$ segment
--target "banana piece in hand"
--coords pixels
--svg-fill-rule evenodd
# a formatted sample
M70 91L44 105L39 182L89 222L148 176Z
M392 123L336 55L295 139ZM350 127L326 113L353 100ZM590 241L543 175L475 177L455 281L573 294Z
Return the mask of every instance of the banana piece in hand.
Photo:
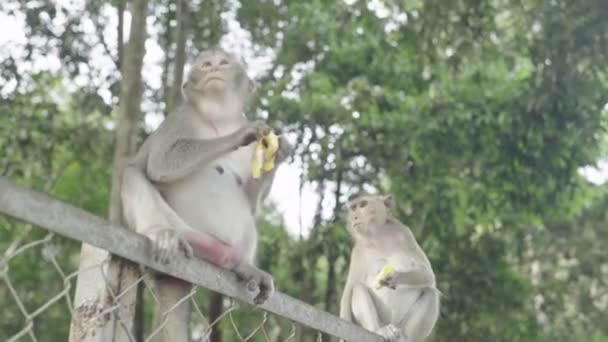
M263 173L268 172L275 167L275 160L277 151L279 147L279 139L272 131L270 133L258 139L252 163L252 174L253 178L260 178Z
M396 271L396 267L390 264L386 264L381 270L376 277L375 281L374 282L374 286L376 289L380 289L383 285L383 281L392 276Z

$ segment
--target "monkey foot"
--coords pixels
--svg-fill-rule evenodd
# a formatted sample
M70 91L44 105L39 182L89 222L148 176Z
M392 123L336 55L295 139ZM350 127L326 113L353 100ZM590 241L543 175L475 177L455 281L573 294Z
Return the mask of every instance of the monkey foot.
M192 257L193 253L192 247L184 237L173 229L165 228L161 228L156 231L154 242L155 244L153 254L155 261L165 264L169 264L180 253L189 258Z
M274 291L273 279L271 275L251 265L246 264L242 264L233 269L237 276L246 286L247 291L254 296L253 300L254 304L259 305L264 303Z
M396 326L392 324L389 324L385 326L378 329L375 333L381 336L386 340L390 342L393 342L398 340L401 334L400 329L396 327Z

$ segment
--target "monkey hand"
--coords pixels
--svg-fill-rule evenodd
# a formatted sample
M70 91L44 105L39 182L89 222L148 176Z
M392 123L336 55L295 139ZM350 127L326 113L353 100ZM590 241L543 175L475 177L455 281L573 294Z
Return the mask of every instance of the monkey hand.
M375 333L381 336L387 341L394 342L392 341L397 341L401 335L401 332L399 328L392 324L388 324L388 325L382 327L376 330Z
M240 144L239 146L246 146L254 142L259 140L263 137L271 133L271 128L267 124L262 121L255 121L249 123L244 127L237 132Z
M153 255L155 261L165 264L169 264L177 255L181 253L189 258L194 254L192 248L184 236L183 236L173 229L162 227L156 227L156 231L154 237L154 246Z
M250 264L244 263L234 268L234 270L239 280L243 282L246 286L247 291L254 296L253 300L254 304L259 305L264 303L274 291L274 285L272 276L266 272L263 271Z
M379 273L376 278L374 282L374 286L376 289L380 289L381 287L385 286L389 287L393 289L396 287L396 284L392 284L393 275L395 274L396 270L395 266L394 266L390 264L386 264Z

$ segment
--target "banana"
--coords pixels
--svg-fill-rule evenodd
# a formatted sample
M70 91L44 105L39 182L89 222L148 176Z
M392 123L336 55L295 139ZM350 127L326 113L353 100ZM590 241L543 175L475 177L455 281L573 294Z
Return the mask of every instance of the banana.
M276 153L278 149L279 145L279 141L277 136L272 132L258 139L252 163L252 174L253 178L260 178L263 173L268 172L275 167L275 161Z
M395 266L394 266L390 264L386 264L381 270L376 277L375 281L374 282L374 288L379 289L383 286L382 282L394 274L396 270Z

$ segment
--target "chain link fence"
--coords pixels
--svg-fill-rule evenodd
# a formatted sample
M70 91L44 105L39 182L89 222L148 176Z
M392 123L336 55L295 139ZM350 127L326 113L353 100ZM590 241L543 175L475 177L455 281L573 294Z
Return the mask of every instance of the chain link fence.
M0 293L6 306L2 311L9 310L13 311L4 323L12 327L0 333L0 339L8 341L46 341L50 340L42 329L37 329L38 325L45 327L58 320L43 315L52 308L69 319L75 310L72 300L76 279L81 272L74 270L74 265L67 265L57 258L61 237L54 237L54 233L47 233L42 238L28 241L24 238L32 232L32 226L26 226L23 234L9 244L0 257ZM281 318L228 297L222 297L222 313L210 323L208 313L209 309L204 302L210 296L210 292L198 287L194 287L178 304L189 302L191 310L190 324L191 328L190 335L192 342L208 341L213 329L221 331L223 340L230 341L296 341L296 323ZM136 291L143 284L145 302L145 306L154 306L158 301L158 296L155 292L151 274L145 271L139 278L121 293L110 293L112 303L105 310L88 312L91 322L99 322L109 315L119 315L120 299L129 291ZM11 276L11 266L19 267L22 259L37 258L41 267L50 267L53 273L45 278L51 283L60 283L63 287L51 286L40 286L29 288L20 286L18 279L20 275ZM166 312L157 325L147 324L143 341L154 341L159 335L166 322ZM59 331L58 335L68 336L69 325L54 327ZM109 258L106 262L94 266L103 272L108 269ZM45 298L36 300L32 295L33 292L43 293ZM129 336L134 341L139 339L135 336ZM114 317L120 324L121 317ZM320 331L315 339L320 340ZM108 279L108 289L112 288ZM169 312L176 308L168 308Z
M209 341L213 331L222 337L216 336L211 340L234 341L321 341L322 333L351 341L382 341L378 336L279 292L275 292L268 302L260 306L251 305L246 294L232 275L200 260L185 259L174 269L158 264L149 257L149 244L145 238L125 229L110 224L90 214L44 195L16 185L0 177L0 213L36 224L44 229L17 223L11 220L0 219L0 229L7 225L11 241L1 240L0 275L0 313L4 313L0 319L0 340L13 341L54 341L70 332L71 340L91 340L91 332L110 322L126 333L126 338L102 338L97 341L157 341L166 325L169 312L186 303L190 306L189 335L192 341ZM82 242L91 244L150 269L170 274L195 284L184 298L159 316L152 319L152 311L159 298L152 278L156 273L148 271L141 272L120 291L116 291L116 281L109 276L111 265L118 258L110 256L98 264L78 269L78 259L74 252ZM78 305L74 304L74 295L77 279L88 275L92 269L102 274L107 296L103 298L93 298ZM143 306L134 328L130 329L129 317L124 316L124 299L138 297ZM223 294L221 301L215 308L215 318L210 322L211 296L215 291ZM73 320L74 315L85 320ZM137 296L131 296L138 291L142 292Z

